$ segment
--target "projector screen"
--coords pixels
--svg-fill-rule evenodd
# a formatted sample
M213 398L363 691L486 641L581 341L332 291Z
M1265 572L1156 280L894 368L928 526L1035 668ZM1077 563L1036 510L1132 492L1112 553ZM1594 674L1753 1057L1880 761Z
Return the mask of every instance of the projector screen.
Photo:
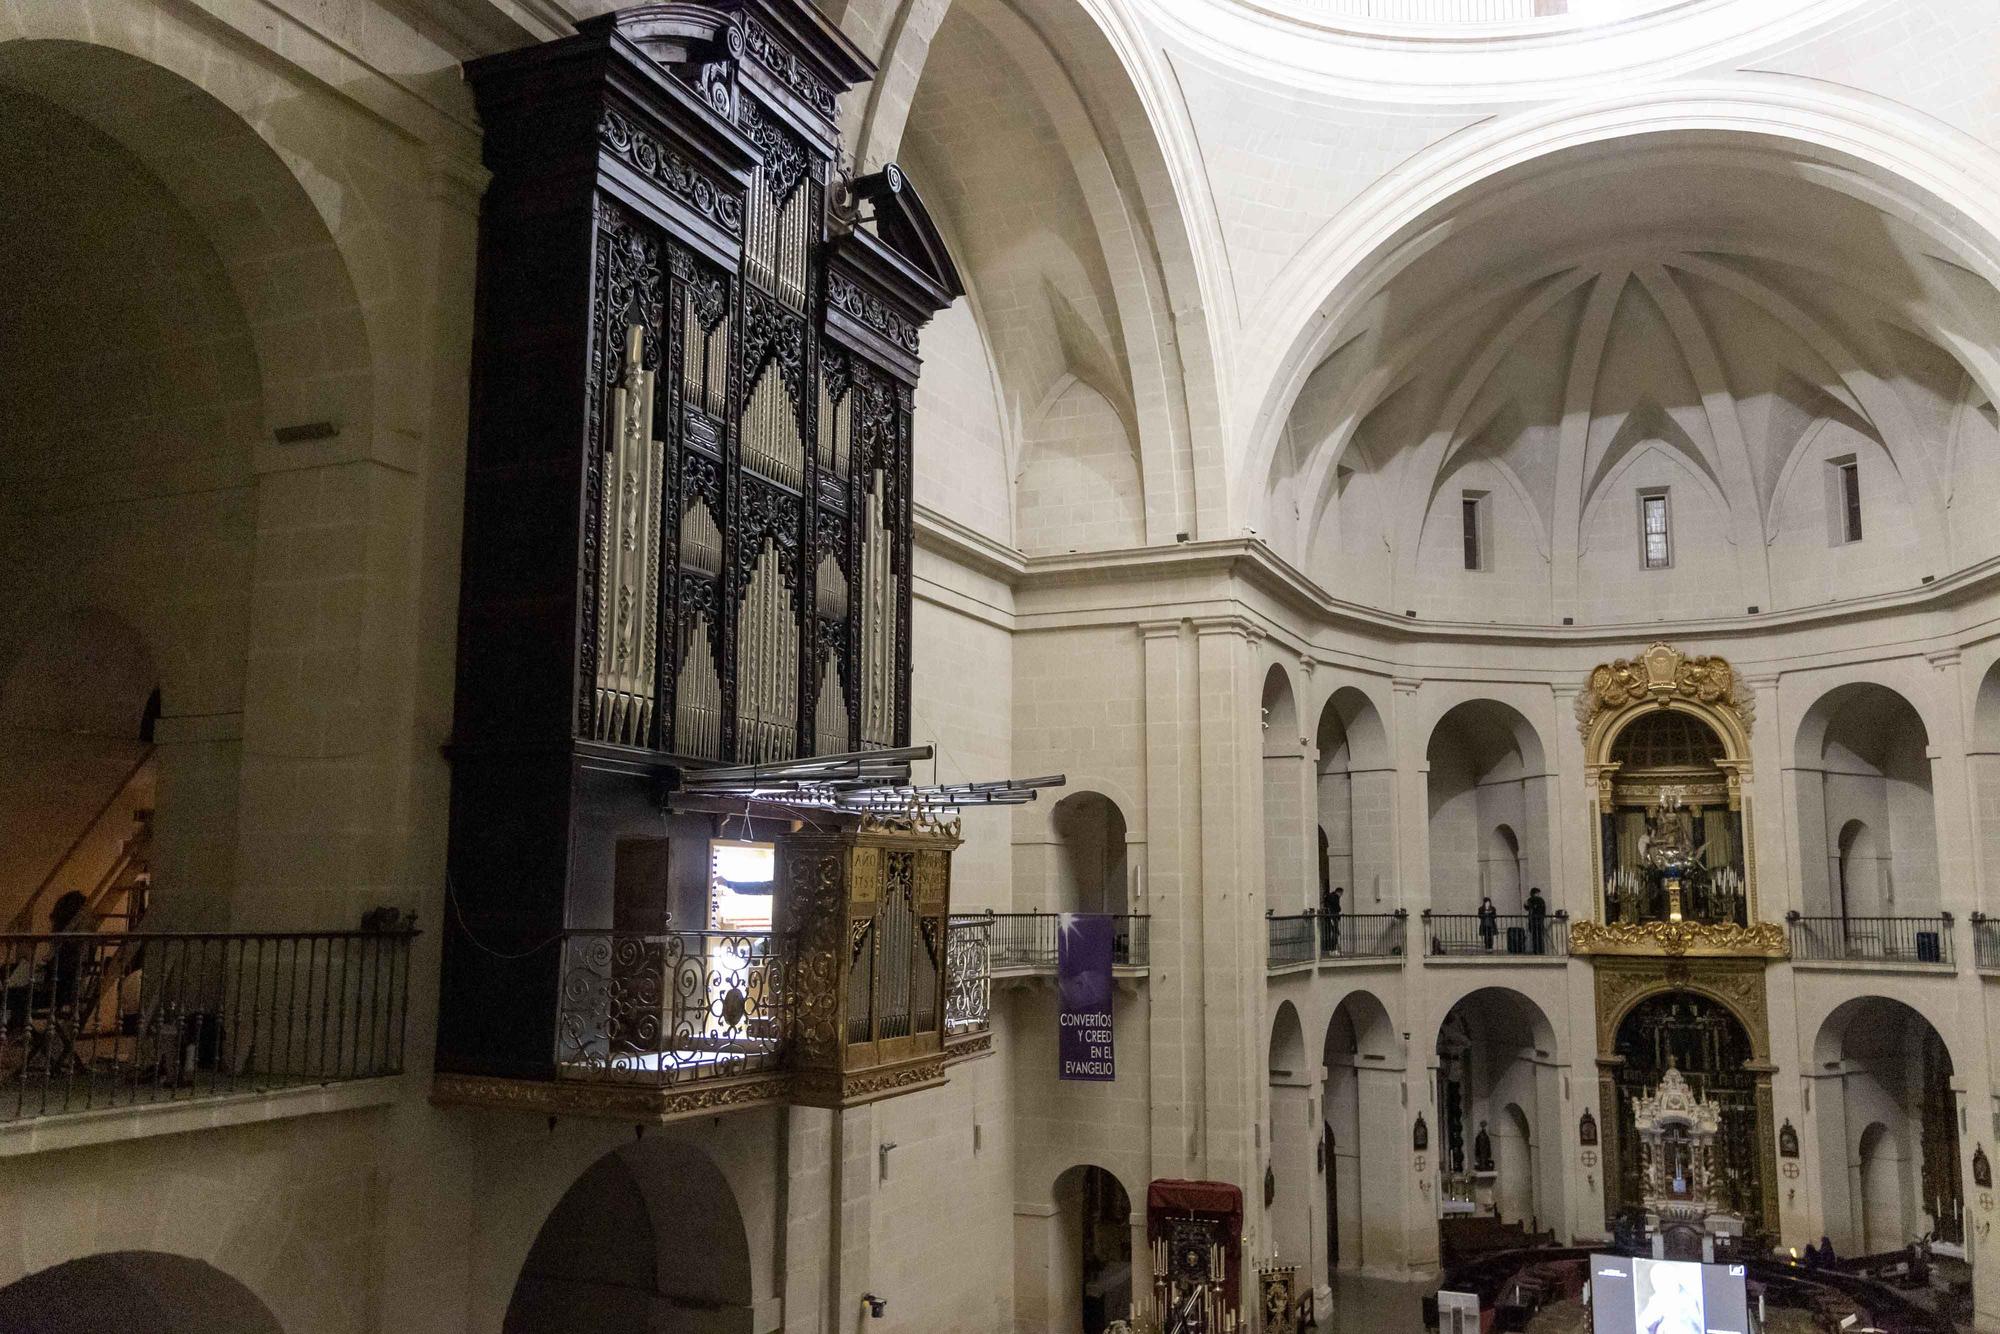
M1594 1254L1591 1260L1591 1296L1594 1334L1749 1334L1745 1272L1741 1264L1707 1264Z

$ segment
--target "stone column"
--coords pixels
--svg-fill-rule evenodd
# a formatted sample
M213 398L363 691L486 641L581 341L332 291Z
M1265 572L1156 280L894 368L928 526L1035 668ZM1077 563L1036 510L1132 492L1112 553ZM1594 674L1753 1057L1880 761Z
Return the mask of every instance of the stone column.
M1140 624L1144 670L1145 824L1150 836L1142 852L1129 865L1142 868L1149 922L1150 971L1146 986L1150 1067L1149 1104L1153 1177L1179 1178L1200 1175L1199 1131L1204 1068L1201 1023L1203 989L1198 792L1190 781L1199 738L1193 721L1195 669L1193 639L1180 620Z

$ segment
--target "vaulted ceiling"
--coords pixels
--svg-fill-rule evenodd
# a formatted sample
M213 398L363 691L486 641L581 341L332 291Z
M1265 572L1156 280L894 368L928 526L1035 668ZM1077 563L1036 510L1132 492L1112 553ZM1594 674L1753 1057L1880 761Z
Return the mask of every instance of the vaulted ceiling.
M1562 160L1441 218L1408 245L1373 299L1339 336L1295 403L1273 473L1263 535L1342 596L1461 620L1651 619L1632 599L1662 597L1675 613L1716 614L1815 602L1915 583L2000 553L1988 514L2000 477L1991 356L2000 322L2000 296L1967 266L1950 232L1840 165L1796 159L1766 144L1665 142L1609 146ZM1687 553L1680 580L1631 585L1634 489L1670 484ZM1822 459L1861 459L1872 522L1866 556L1826 557ZM1464 580L1459 498L1490 494L1505 543L1497 580Z

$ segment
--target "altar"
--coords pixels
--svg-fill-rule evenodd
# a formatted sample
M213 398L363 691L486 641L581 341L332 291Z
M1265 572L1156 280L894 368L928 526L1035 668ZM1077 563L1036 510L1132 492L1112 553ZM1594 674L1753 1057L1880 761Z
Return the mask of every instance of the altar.
M1637 1139L1645 1225L1657 1258L1712 1259L1704 1240L1720 1236L1740 1236L1744 1229L1743 1217L1729 1209L1716 1142L1722 1119L1721 1105L1695 1093L1672 1062L1651 1094L1633 1099L1633 1126Z
M1584 747L1597 912L1571 925L1570 953L1591 959L1595 975L1600 1113L1605 1123L1603 1182L1607 1221L1623 1220L1699 1254L1705 1237L1777 1230L1778 1209L1765 966L1788 955L1784 928L1759 914L1751 736L1757 708L1753 687L1726 661L1655 642L1637 656L1596 666L1574 703Z

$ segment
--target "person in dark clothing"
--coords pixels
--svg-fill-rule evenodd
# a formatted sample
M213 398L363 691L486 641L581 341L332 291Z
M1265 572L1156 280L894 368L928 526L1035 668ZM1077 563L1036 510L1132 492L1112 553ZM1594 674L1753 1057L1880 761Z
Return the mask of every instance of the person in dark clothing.
M1819 1267L1820 1261L1817 1249L1813 1244L1808 1243L1805 1249L1803 1257L1803 1264L1806 1269L1813 1270Z
M51 953L51 967L47 995L53 1006L59 1010L66 1010L76 1002L79 979L87 948L82 940L65 940L55 946ZM81 919L88 900L82 892L71 890L60 896L51 909L50 926L52 934L79 933L88 930L88 924Z
M1831 1268L1836 1262L1837 1258L1832 1244L1829 1237L1823 1234L1820 1240L1819 1250L1821 1266Z
M1482 897L1482 901L1477 913L1478 929L1485 950L1489 952L1493 950L1498 931L1497 910L1490 897Z
M1334 887L1324 896L1321 911L1321 928L1324 953L1328 955L1338 954L1340 947L1341 921L1343 906L1344 887Z
M1537 955L1545 953L1547 905L1538 887L1532 887L1523 906L1526 914L1530 953Z

